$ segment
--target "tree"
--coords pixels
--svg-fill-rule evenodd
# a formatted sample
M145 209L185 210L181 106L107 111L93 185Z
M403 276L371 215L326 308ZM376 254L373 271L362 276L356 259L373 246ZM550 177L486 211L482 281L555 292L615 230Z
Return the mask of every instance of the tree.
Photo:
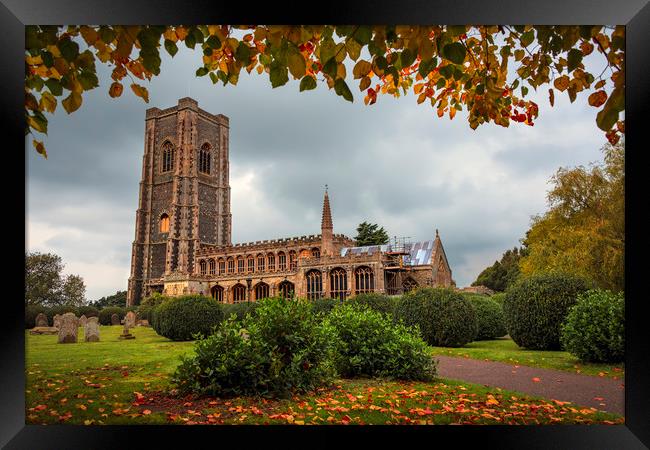
M64 304L68 305L83 306L86 302L85 296L86 288L85 283L81 277L77 275L68 275L65 280L62 287L63 301Z
M592 280L599 288L620 291L624 290L625 224L624 213L624 140L614 145L608 144L603 148L604 161L590 167L560 168L550 181L554 186L547 197L550 209L542 215L533 218L532 225L523 242L530 252L520 261L521 272L526 275L547 271L562 271L586 277Z
M357 235L355 238L356 246L379 245L385 244L389 242L389 238L383 227L379 228L378 224L371 224L364 221L357 228Z
M496 261L493 265L483 270L472 284L472 286L482 285L499 292L505 291L510 285L514 283L518 276L520 275L519 262L521 258L526 252L525 248L514 247L512 250L507 250L502 256L500 261Z
M592 90L587 102L598 109L595 122L613 144L624 132L624 120L618 117L624 111L625 67L625 27L587 26L333 26L222 25L184 26L26 26L25 45L25 97L26 133L47 133L48 120L43 113L54 113L61 97L61 103L68 115L81 107L84 92L99 86L95 61L112 66L112 83L107 91L112 98L121 96L127 75L133 93L148 103L148 90L133 79L148 80L160 73L160 46L173 57L181 43L193 50L198 44L202 54L202 64L196 71L196 77L208 76L213 83L237 84L242 68L248 72L267 73L273 88L285 85L290 79L300 80L299 91L315 89L320 82L348 101L353 101L346 64L352 67L352 78L359 81L359 90L365 93L364 104L373 105L379 94L399 96L411 89L420 104L428 100L440 118L447 114L451 120L459 110L467 109L469 126L473 129L488 121L506 127L513 121L532 126L538 115L538 104L526 98L530 86L534 89L549 85L549 103L554 106L555 90L566 93L572 103L580 91ZM595 51L602 55L606 67L597 77L586 71L582 59ZM32 144L42 156L47 156L43 143L34 139Z
M85 285L83 279L77 275L62 276L64 265L61 258L57 254L33 252L26 254L25 273L25 306L32 305L52 306L59 305L72 305L79 306L85 304Z
M108 296L103 297L93 302L90 302L90 305L99 308L111 307L115 306L120 307L125 307L126 303L127 291L117 291L114 295Z

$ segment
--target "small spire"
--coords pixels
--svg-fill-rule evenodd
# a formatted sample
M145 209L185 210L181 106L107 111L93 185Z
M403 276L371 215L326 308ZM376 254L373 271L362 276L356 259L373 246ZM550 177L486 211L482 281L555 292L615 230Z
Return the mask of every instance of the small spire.
M322 220L321 229L332 229L333 225L332 220L327 185L326 186L324 197L322 215Z
M437 227L436 230L436 237L439 237L439 233Z

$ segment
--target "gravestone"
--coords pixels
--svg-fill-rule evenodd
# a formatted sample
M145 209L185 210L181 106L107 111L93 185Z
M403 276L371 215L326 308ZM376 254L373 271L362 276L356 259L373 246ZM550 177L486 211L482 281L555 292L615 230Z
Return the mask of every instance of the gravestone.
M99 335L99 325L97 317L91 317L87 319L85 327L85 342L97 342L100 340Z
M150 326L149 321L145 319L140 319L142 320L138 320L136 324L138 326L142 326L146 327Z
M118 325L120 324L120 320L118 314L114 313L111 317L111 325Z
M56 328L60 328L61 320L62 316L58 314L56 314L53 318L53 326Z
M129 311L126 315L124 321L125 328L132 328L135 326L136 320L136 315L133 311Z
M73 313L66 313L62 315L61 324L59 328L58 337L58 343L77 343L78 319Z
M49 326L47 317L44 313L40 313L36 316L35 323L35 327L47 327Z
M29 331L29 334L34 335L43 335L41 334L53 335L58 334L59 329L55 327L35 327Z
M86 316L84 315L82 315L79 319L79 326L84 327L86 326L88 320Z

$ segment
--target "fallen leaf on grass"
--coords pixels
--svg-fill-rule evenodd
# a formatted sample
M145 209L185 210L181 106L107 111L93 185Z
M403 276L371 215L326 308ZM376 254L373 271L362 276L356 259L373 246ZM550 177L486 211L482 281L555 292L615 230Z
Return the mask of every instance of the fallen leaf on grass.
M540 378L536 377L532 378L532 381L535 382L539 382L541 381Z

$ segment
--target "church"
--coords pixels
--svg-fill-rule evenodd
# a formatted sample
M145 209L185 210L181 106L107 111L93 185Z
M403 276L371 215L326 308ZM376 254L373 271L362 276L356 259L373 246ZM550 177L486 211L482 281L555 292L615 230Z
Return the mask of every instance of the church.
M329 196L326 188L323 199L320 234L232 244L231 239L232 216L230 210L229 157L229 118L204 111L192 98L182 98L175 107L165 109L151 108L146 111L143 162L127 296L127 306L138 305L142 298L157 292L170 296L203 294L225 303L253 301L270 296L343 299L362 293L376 292L392 295L401 294L419 286L450 287L456 285L437 229L433 239L414 243L396 240L391 244L357 247L353 239L334 232Z

